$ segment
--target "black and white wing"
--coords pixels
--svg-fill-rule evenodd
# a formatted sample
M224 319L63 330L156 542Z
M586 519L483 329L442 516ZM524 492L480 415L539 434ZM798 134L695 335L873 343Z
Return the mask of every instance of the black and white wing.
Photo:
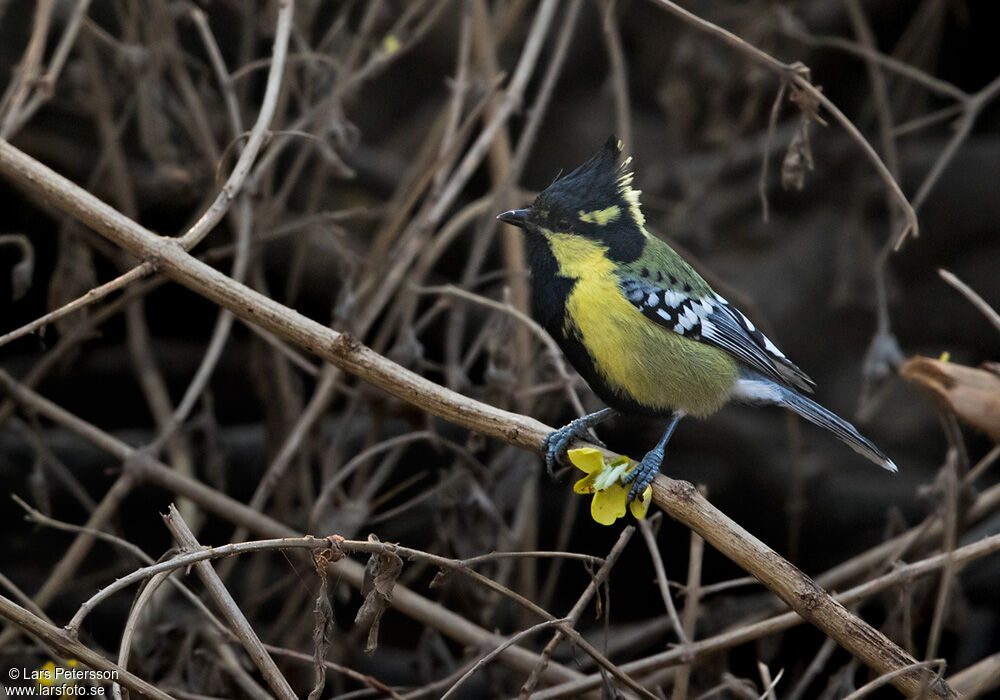
M741 312L716 293L698 298L677 290L641 279L623 278L620 283L624 296L649 319L661 326L691 339L718 347L730 353L740 362L777 381L810 392L814 384L812 380L783 354L769 338L765 335Z

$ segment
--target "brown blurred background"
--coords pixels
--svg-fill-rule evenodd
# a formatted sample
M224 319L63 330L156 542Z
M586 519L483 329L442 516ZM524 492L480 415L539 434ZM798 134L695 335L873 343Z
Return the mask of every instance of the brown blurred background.
M784 98L767 133L780 81L738 52L647 1L559 3L519 108L465 181L454 168L502 104L539 6L532 1L379 2L299 2L272 136L248 181L249 195L194 251L229 273L239 216L249 212L246 282L316 320L359 333L373 349L465 394L560 425L574 416L563 385L542 344L511 316L429 287L453 283L484 297L518 304L523 273L493 216L525 201L616 133L627 141L650 229L676 246L816 380L818 401L857 423L901 467L894 478L865 462L824 432L771 410L728 408L708 421L684 420L671 444L664 471L699 484L725 513L813 575L922 520L943 503L933 486L949 447L937 408L891 372L883 378L873 368L919 354L973 366L1000 357L1000 333L936 272L948 268L992 304L1000 307L1000 106L986 100L947 165L918 203L920 231L880 266L879 254L904 223L863 149L824 111L825 127ZM459 559L498 550L559 549L605 556L627 520L606 529L589 520L586 501L546 477L538 457L440 422L345 375L328 391L317 422L303 426L303 412L318 391L319 362L306 369L236 322L206 388L160 458L245 503L296 427L305 429L265 512L302 531L380 538ZM238 148L213 65L191 13L202 10L226 63L244 130L252 126L263 93L274 30L275 2L92 2L50 97L7 137L17 146L161 235L179 235L202 213L233 166ZM864 2L862 32L844 1L758 2L688 1L684 6L784 61L808 64L812 80L861 129L913 201L968 113L967 100L1000 74L991 3L945 0ZM121 293L0 348L0 366L19 380L47 361L39 393L135 447L153 442L163 426L152 394L176 408L206 352L219 309L176 285L142 283L129 286L130 301L96 319ZM23 256L17 244L0 246L0 334L13 330L118 275L134 263L108 242L0 180L0 234L26 235L35 259L16 289L10 273ZM0 487L59 519L80 524L118 474L122 464L60 427L9 406L0 429ZM449 675L469 654L437 631L389 611L374 656L363 655L364 632L352 629L359 593L334 586L336 631L330 658L394 685L417 687ZM646 550L636 536L612 572L607 619L585 614L579 628L616 662L639 658L674 643ZM238 560L227 580L266 640L311 654L311 569L278 555ZM203 649L198 613L172 595L150 621L130 668L174 687L231 698L238 692L206 661L181 661L171 645ZM992 556L965 569L952 593L939 652L956 671L1000 649L999 560ZM816 629L801 628L698 661L690 697L719 684L724 672L759 682L756 660L786 672L776 694L787 697L825 639ZM30 595L42 585L71 536L24 522L22 510L9 501L0 508L0 571ZM481 569L559 615L572 605L590 577L580 564L516 559ZM430 591L431 568L407 565L406 584L487 628L510 634L525 626L519 609L456 576ZM939 581L872 599L859 612L922 658ZM107 526L156 558L172 543L158 515L174 498L154 487L134 489ZM98 544L47 611L59 625L98 587L138 565L128 555ZM14 84L41 3L0 0L0 88ZM709 598L699 612L697 638L714 633L771 604L761 587L743 587ZM837 649L799 696L840 697L867 678ZM88 643L115 650L131 596L121 594L87 620ZM638 457L654 442L660 426L621 420L599 432L612 448ZM657 536L669 579L685 582L689 532L667 520ZM515 694L523 678L493 664L460 689L464 698ZM454 446L419 436L367 459L316 509L322 487L363 450L416 431L430 431ZM518 154L547 70L563 62L522 163ZM813 165L797 188L788 149L805 127ZM42 63L49 61L75 4L55 1ZM203 513L195 516L202 543L228 542L234 526ZM878 329L876 269L884 270L889 332L865 364ZM706 585L744 574L710 548L702 572ZM874 67L886 99L878 99L863 52L869 30L876 50L896 63ZM967 427L960 437L972 464L989 451L991 440ZM961 532L961 542L1000 530L995 514ZM461 188L438 218L427 214L451 182ZM326 693L358 689L358 683L333 673ZM590 662L564 644L555 657L571 666ZM768 221L763 221L760 184L766 148ZM907 66L950 86L942 90L904 73ZM578 379L575 387L589 410L600 406ZM35 654L21 639L0 655ZM994 468L973 485L980 491L997 482ZM556 49L563 31L572 32L564 58Z

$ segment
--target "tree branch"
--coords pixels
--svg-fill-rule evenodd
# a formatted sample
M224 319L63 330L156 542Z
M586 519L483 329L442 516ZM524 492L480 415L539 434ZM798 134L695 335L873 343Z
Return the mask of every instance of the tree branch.
M113 675L115 682L143 696L160 700L173 700L171 696L112 662L75 639L68 633L37 616L0 594L0 618L5 619L34 637L47 647L63 657L76 659L86 666L94 670L107 672Z
M169 277L250 323L255 324L412 404L449 421L525 449L537 451L551 428L532 418L495 408L440 386L374 352L349 334L336 332L239 283L188 254L176 239L159 237L73 183L7 143L0 140L0 172L22 186L44 196L54 207L150 263ZM911 667L917 661L877 630L847 610L815 582L700 496L692 484L658 476L654 485L654 502L671 516L688 526L729 558L764 583L798 613L879 674L892 673L910 665L911 669L893 678L892 684L904 693L917 694L926 685L937 698L957 697L944 681L932 681L926 669Z

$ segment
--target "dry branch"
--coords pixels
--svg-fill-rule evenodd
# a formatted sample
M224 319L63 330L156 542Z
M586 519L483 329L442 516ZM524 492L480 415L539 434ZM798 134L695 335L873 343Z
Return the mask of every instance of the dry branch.
M183 475L76 416L13 380L7 373L0 369L0 385L18 401L39 415L63 426L116 457L126 465L126 471L118 480L88 522L88 527L97 527L98 513L106 513L116 508L125 491L139 482L149 483L197 504L201 508L260 536L272 538L300 538L303 534L272 518L190 477ZM462 644L475 648L501 645L505 639L479 626L456 613L427 599L398 583L393 590L393 607L416 621L434 628ZM81 534L62 563L35 597L36 604L47 605L67 574L74 569L93 541L93 535ZM364 566L349 558L330 563L331 573L360 591L364 578ZM510 647L499 658L510 667L527 674L535 667L541 657L520 647ZM550 684L583 679L583 674L551 662L543 674L543 680ZM364 542L346 543L360 551L370 552L379 545ZM436 565L446 565L449 560L440 557L430 560ZM566 631L572 637L579 634L567 626ZM459 570L475 575L462 565Z
M275 30L270 69L258 117L232 171L213 202L190 228L178 239L187 250L191 249L213 230L228 212L232 202L240 192L261 149L269 136L269 129L276 110L286 59L294 9L294 0L281 0ZM19 328L0 336L0 346L42 328L60 318L92 304L152 272L153 266L144 262L114 279L88 291L83 295ZM79 21L89 2L79 2L73 18L78 24L67 29L67 35L75 35ZM9 139L9 134L5 131L2 136Z
M93 670L115 673L116 682L143 696L160 700L173 700L171 696L112 662L72 637L69 633L49 623L3 596L0 596L0 618L6 619L18 628L34 637L57 655L66 658L74 658Z
M668 0L651 0L682 20L701 30L717 37L758 64L774 72L781 80L792 84L833 115L852 139L862 150L873 165L900 208L906 220L906 225L895 238L894 246L897 250L911 233L915 238L920 231L916 213L890 171L869 142L845 114L809 80L809 70L802 64L786 64L731 32L696 15Z
M802 623L803 618L795 612L789 612L694 642L687 648L682 647L662 652L620 665L623 671L639 677L660 669L685 663L692 655L696 658L734 647L756 639L788 629ZM959 567L971 561L1000 551L1000 535L995 535L962 547L953 552L936 555L923 560L897 567L892 572L837 594L835 598L839 604L848 605L865 600L878 593L907 583L918 577L938 572L951 562L954 566ZM574 681L539 692L535 700L550 700L554 698L575 697L581 693L600 686L602 679L601 675L595 674L578 681Z
M281 672L221 579L208 561L194 562L193 567L214 600L221 613L229 622L233 630L253 661L278 697L293 700L297 697L287 680ZM202 548L175 507L171 504L169 513L164 516L164 520L175 539L185 551L193 551Z
M386 359L347 334L337 333L235 281L188 254L176 240L159 237L4 141L0 141L0 171L13 181L43 197L55 207L153 265L159 271L236 315L431 413L462 426L502 440L516 446L537 451L550 428L533 419L494 408L440 386ZM660 476L654 486L654 502L771 588L797 612L881 675L914 665L915 660L878 631L846 610L808 577L715 508L689 484ZM893 678L894 687L911 694L920 692L928 673L914 668ZM930 685L936 697L955 697L953 691L942 681Z

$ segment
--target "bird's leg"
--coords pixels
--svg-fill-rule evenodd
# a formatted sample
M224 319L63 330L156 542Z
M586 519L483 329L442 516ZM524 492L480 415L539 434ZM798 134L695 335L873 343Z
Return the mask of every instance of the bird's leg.
M589 432L591 428L612 417L616 412L611 408L606 408L577 419L563 427L550 433L543 441L543 445L546 467L548 472L551 477L557 462L562 462L570 442L575 439L589 441L604 447L603 443Z
M624 480L624 484L632 483L628 496L629 503L645 491L646 487L651 483L659 471L664 458L666 445L669 441L679 421L686 415L684 411L678 410L673 413L669 423L657 445L645 455L634 470L627 475Z

